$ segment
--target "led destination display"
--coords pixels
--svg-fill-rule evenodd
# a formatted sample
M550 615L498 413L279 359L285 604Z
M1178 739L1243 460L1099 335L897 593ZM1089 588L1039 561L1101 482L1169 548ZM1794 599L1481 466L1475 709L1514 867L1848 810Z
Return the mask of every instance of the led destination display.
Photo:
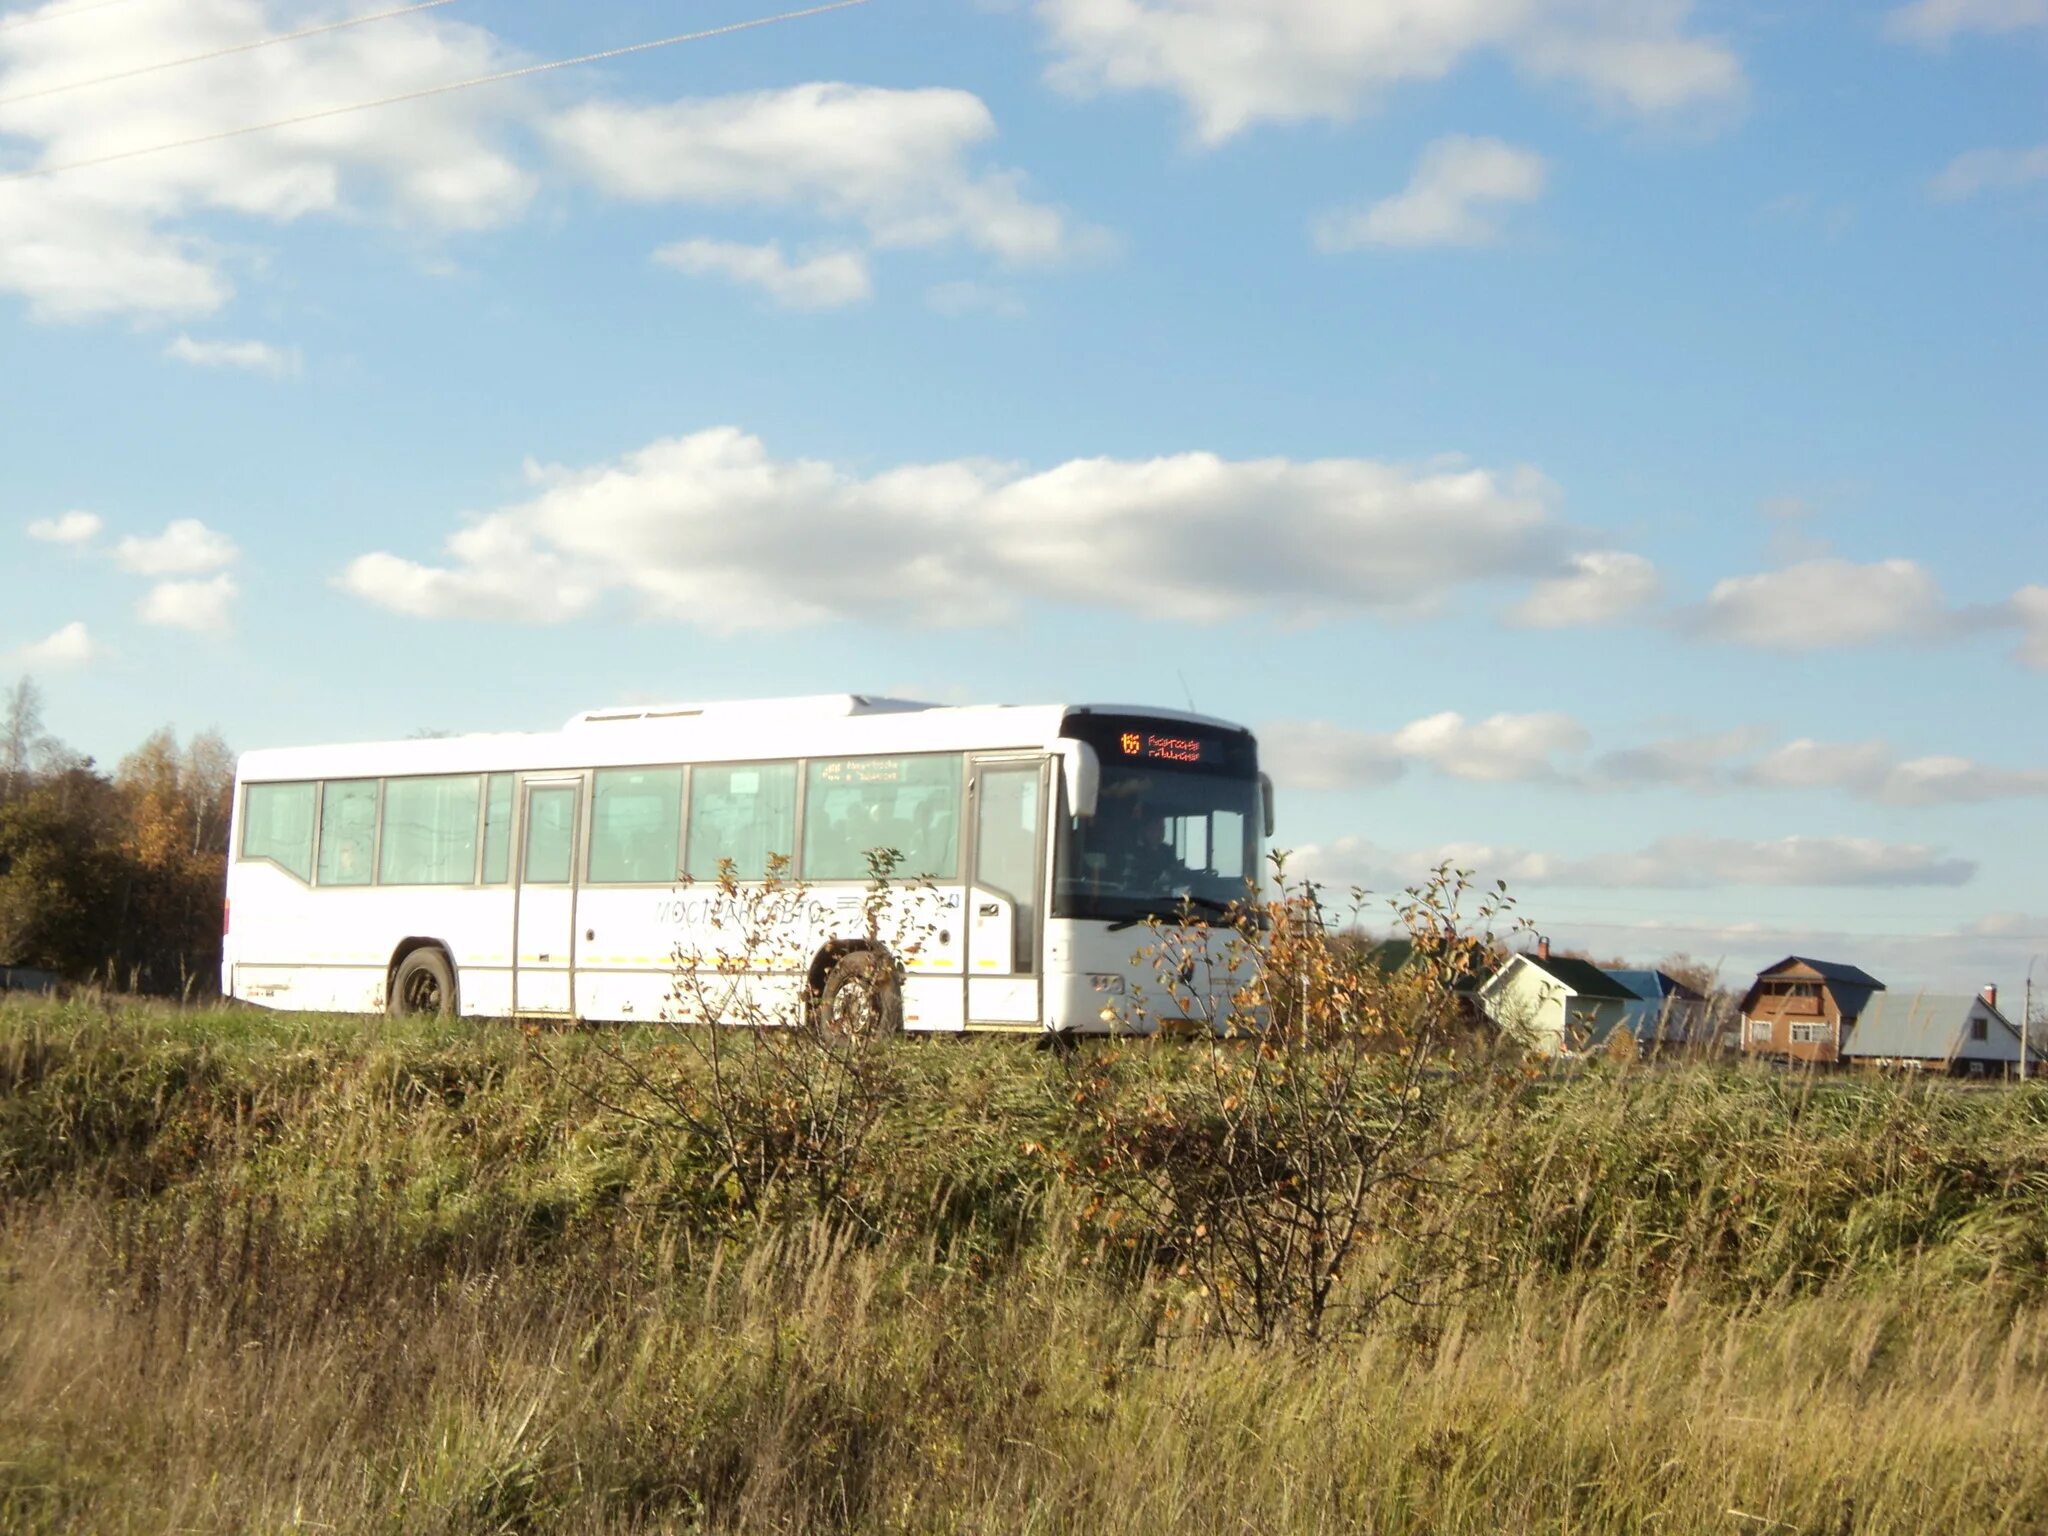
M1175 769L1249 777L1256 772L1255 750L1250 733L1155 718L1077 712L1067 716L1060 734L1092 744L1106 768L1119 763L1171 770Z

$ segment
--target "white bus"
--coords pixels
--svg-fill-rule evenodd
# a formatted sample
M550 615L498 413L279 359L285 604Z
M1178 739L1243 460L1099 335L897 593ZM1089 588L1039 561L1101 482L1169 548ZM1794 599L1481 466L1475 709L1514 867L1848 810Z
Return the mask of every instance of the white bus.
M719 890L721 869L757 894L782 866L806 903L758 977L788 1018L854 991L879 999L882 1028L1104 1032L1132 1024L1130 998L1162 992L1142 950L1149 921L1244 901L1271 829L1272 795L1248 730L1192 713L1116 706L947 707L851 695L588 711L555 733L482 735L248 752L238 766L221 986L228 996L282 1009L626 1021L677 1017L677 974L719 954L733 899ZM919 904L917 939L895 954L869 918L872 849L894 849L901 903Z

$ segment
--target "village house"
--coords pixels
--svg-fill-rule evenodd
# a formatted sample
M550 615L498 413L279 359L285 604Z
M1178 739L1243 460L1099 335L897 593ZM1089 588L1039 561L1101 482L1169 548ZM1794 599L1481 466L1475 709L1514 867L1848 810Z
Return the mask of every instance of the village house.
M1480 985L1477 998L1497 1029L1535 1053L1557 1056L1575 1054L1603 1045L1623 1021L1630 1006L1640 1001L1632 992L1588 960L1552 955L1548 939L1540 939L1536 952L1514 955Z
M1884 991L1884 984L1854 965L1791 956L1761 971L1740 1003L1742 1052L1745 1056L1814 1064L1832 1064L1841 1060L1841 1047L1873 996Z
M1658 969L1609 969L1606 974L1632 994L1634 1000L1626 1006L1617 1027L1632 1037L1639 1051L1646 1054L1705 1043L1708 1029L1708 1001L1704 994Z
M1841 1055L1848 1064L1885 1070L1944 1073L1951 1076L2000 1077L2016 1075L2023 1045L2019 1028L1998 1009L1996 986L1987 986L1980 994L1873 997L1844 1041ZM2031 1039L2025 1043L2032 1076L2048 1058L2043 1042Z

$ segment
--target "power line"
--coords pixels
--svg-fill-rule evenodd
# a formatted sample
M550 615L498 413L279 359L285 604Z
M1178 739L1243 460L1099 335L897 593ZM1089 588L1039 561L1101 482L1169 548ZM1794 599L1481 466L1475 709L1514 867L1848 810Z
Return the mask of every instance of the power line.
M570 58L536 64L360 102L168 142L138 147L75 161L0 174L0 183L45 178L178 149L188 148L418 100L456 91L533 76L548 72L793 21L867 4L870 0L833 0L826 4L624 46ZM115 0L99 0L100 4L119 3Z
M128 3L128 0L92 0L92 3L79 4L59 11L48 11L5 18L0 18L0 32L12 31L47 21L64 19L74 15Z
M398 8L344 19L183 57L144 65L117 72L31 91L0 99L2 107L264 48L453 4L456 0L423 0ZM118 0L101 0L101 3L118 3Z

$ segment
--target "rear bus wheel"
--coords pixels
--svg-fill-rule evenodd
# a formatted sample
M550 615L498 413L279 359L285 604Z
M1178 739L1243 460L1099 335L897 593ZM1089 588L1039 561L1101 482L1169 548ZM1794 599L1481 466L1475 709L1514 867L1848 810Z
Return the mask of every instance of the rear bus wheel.
M820 1031L830 1038L859 1042L870 1041L902 1032L902 1010L900 988L891 962L885 954L872 950L857 950L840 957L828 974L817 1003L816 1018Z
M453 967L445 953L437 948L425 947L411 952L400 963L393 978L388 1011L397 1017L418 1016L446 1017L454 1012L456 998Z

